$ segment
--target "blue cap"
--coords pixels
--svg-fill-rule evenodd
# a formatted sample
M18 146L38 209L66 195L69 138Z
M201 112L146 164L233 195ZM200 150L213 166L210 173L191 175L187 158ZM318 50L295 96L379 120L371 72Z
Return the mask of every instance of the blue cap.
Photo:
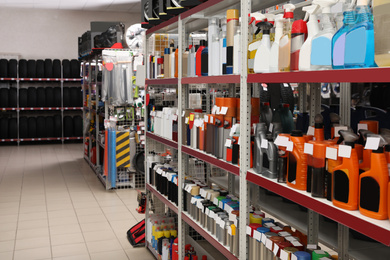
M233 66L226 66L226 74L230 74L228 75L233 74Z
M257 228L257 231L261 233L265 233L270 232L270 229L265 227L261 227Z
M298 260L311 260L311 254L307 252L303 251L298 251L293 254L297 257Z
M226 203L231 201L231 199L224 199L222 200L223 206L223 210L225 207L225 205Z
M170 48L165 48L164 50L164 54L170 54Z
M274 223L274 219L268 218L263 218L262 221L263 226L265 223Z

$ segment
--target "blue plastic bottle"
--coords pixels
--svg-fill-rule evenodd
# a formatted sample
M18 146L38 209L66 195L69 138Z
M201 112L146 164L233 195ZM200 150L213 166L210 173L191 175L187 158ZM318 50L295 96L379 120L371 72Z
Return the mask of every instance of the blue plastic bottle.
M345 42L345 68L355 68L372 67L376 67L375 60L375 52L374 33L373 16L370 8L368 5L368 0L358 0L356 10L357 15L356 24L347 32Z
M353 10L349 10L345 12L344 11L344 16L343 25L337 33L333 36L332 41L332 65L333 69L344 69L345 67L345 47L346 35L349 30L355 25L356 21L356 14Z

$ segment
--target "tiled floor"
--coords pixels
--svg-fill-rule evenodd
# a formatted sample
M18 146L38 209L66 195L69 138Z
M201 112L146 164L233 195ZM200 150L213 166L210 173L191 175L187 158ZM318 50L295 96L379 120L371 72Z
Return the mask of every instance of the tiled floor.
M136 212L137 203L136 199L137 191L133 190L126 190L106 191L93 172L83 158L83 144L54 144L53 145L9 146L0 146L0 260L9 260L53 259L58 260L110 259L117 260L125 259L144 260L154 259L146 248L133 248L126 239L126 230L145 217Z

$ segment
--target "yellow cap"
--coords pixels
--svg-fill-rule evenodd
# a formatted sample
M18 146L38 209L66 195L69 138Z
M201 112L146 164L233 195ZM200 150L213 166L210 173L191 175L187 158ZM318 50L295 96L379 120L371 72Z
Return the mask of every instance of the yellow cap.
M177 230L171 230L171 236L176 237L177 237Z
M227 21L232 20L230 19L238 20L239 16L239 10L237 9L230 9L228 10L227 11Z
M232 234L233 236L236 235L236 227L233 223L231 226Z
M262 217L258 215L254 215L253 213L250 213L250 224L262 224Z

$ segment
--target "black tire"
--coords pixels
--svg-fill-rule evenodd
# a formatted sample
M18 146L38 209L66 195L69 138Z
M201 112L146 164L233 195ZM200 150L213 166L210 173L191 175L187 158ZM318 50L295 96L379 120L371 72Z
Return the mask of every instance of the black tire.
M65 107L69 107L71 106L70 97L70 88L68 87L64 87L63 90L63 106Z
M27 90L26 88L23 88L19 89L19 107L27 107L28 102L27 101L28 97L27 99Z
M59 87L55 87L53 93L54 91L54 101L53 106L56 107L61 107L61 88Z
M35 103L37 103L37 107L45 107L46 105L46 101L45 88L41 87L38 87L36 93L37 102Z
M78 60L74 59L73 58L70 62L71 76L73 78L80 78L80 64Z
M43 60L37 60L36 63L36 77L39 78L44 78L45 76L45 64Z
M16 108L17 106L17 89L15 88L10 88L8 94L8 106L12 108Z
M48 78L52 78L53 76L53 64L51 59L45 59L44 62L44 66L45 76L43 77Z
M62 137L62 124L61 115L55 115L54 118L54 137Z
M27 60L23 59L19 60L19 78L27 78Z
M0 121L0 139L8 139L8 119L6 118L1 118Z
M65 116L64 119L64 137L72 137L73 135L73 121L72 117L68 116Z
M77 107L83 107L83 93L82 89L79 89L78 93L77 102Z
M45 103L46 107L54 107L54 91L52 87L46 87L45 90L45 96L46 100Z
M33 87L29 87L27 91L27 107L37 107L37 95L36 88Z
M76 87L72 87L71 89L70 87L70 106L73 107L77 107L79 104L78 100L79 94L78 92L80 92L80 88Z
M45 117L41 116L40 116L36 118L37 130L37 137L40 138L45 138L47 137L46 126L46 121Z
M27 78L36 78L36 61L34 60L28 60L27 63Z
M20 117L19 120L19 138L28 138L28 121L27 117Z
M0 77L6 78L8 74L8 60L4 59L0 59Z
M293 91L290 85L291 84L285 85L286 83L283 84L280 84L281 92L281 102L284 104L289 104L289 108L292 113L294 110L294 98Z
M35 117L32 117L28 118L28 138L36 138L37 136L37 128L36 119Z
M54 137L54 120L52 116L49 116L45 118L46 128L46 135L49 139L50 138Z
M16 139L18 137L17 126L17 119L15 118L10 118L8 121L8 138L11 139Z
M83 121L81 116L74 116L73 121L73 128L74 126L73 134L75 137L79 137L83 136L83 131L82 124L83 126Z
M11 78L17 78L17 61L16 59L12 59L8 61L8 77Z
M8 98L8 94L9 90L6 88L0 88L0 106L1 108L5 108L8 107L9 102Z
M53 78L61 78L61 61L58 59L54 59L53 62Z
M70 61L67 59L63 59L65 60L62 60L63 78L69 78L73 77L71 75L71 70Z

